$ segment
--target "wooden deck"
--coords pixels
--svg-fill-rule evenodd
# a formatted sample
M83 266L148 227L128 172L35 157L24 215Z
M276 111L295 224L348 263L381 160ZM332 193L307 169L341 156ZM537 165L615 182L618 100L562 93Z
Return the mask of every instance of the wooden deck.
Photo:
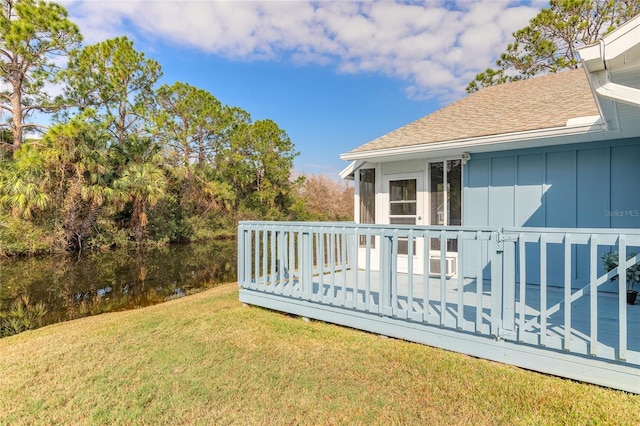
M244 239L239 248L240 263L247 269L239 269L240 299L245 303L255 305L451 350L547 373L633 392L640 393L640 334L637 330L640 322L640 305L624 305L616 293L599 291L597 282L582 289L518 282L514 280L482 279L482 273L460 280L442 275L438 276L398 272L392 260L378 270L358 266L354 247L349 248L348 239L340 240L328 250L317 243L320 239L309 239L313 254L305 257L305 231L301 228L299 234L275 232L273 227L255 239ZM324 231L334 239L336 231L331 227ZM501 276L506 267L491 277ZM316 253L330 253L329 259ZM389 247L393 258L393 242ZM604 277L597 277L601 284Z
M356 310L376 314L389 309L394 318L467 332L490 335L491 321L491 308L490 283L484 280L480 296L474 280L465 278L462 292L458 291L459 284L457 279L447 279L444 306L440 280L436 278L429 279L429 301L425 311L423 276L415 276L413 295L409 298L408 274L398 273L398 293L394 304L382 309L379 279L374 275L368 293L365 288L357 289L352 285L328 284L329 273L322 280L314 279L310 300L323 305ZM540 285L526 285L524 318L518 320L517 335L507 339L529 344L585 355L590 355L590 331L589 298L584 296L571 304L573 321L570 327L565 327L563 322L564 306L560 307L548 316L544 338L541 334ZM617 294L602 292L598 294L601 314L598 319L598 335L596 352L598 357L613 360L618 358L617 350L619 346L618 319L615 314L618 302ZM295 280L292 286L286 281L271 288L267 285L258 285L256 290L267 293L283 294L295 299L302 299L300 283ZM627 363L640 365L640 333L629 333L627 343ZM640 330L640 304L627 306L628 330ZM548 308L562 304L564 290L550 286L547 293ZM365 282L365 270L358 270L359 282ZM516 288L516 303L520 304L520 295ZM569 342L564 342L569 328ZM477 321L479 310L481 320ZM458 304L461 295L462 305Z

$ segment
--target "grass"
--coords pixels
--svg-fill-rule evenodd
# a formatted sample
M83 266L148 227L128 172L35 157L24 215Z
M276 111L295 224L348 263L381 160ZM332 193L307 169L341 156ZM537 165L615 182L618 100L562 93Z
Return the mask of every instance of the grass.
M311 322L259 308L245 308L239 303L236 284L228 284L185 298L137 310L106 314L53 325L0 340L0 424L392 424L607 424L640 425L640 396L566 380L420 345L319 322Z

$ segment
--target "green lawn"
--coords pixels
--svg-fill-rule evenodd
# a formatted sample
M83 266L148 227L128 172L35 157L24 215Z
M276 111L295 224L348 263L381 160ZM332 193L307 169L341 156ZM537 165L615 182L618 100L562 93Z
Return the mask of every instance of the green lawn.
M257 308L245 308L239 303L236 284L228 284L185 298L137 310L106 314L51 326L0 340L0 424L433 424L640 424L640 396L547 376L496 363L319 322L312 322Z

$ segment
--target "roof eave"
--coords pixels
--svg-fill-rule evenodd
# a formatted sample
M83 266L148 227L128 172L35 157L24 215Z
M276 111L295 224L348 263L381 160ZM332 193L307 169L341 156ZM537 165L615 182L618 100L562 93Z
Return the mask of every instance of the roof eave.
M434 156L443 151L454 152L478 152L478 148L482 148L482 151L490 150L506 150L522 146L522 142L531 141L533 146L539 146L542 139L549 139L550 143L563 137L591 134L603 134L602 139L606 139L604 134L608 129L598 116L597 121L586 124L582 123L575 125L501 134L482 137L460 139L429 143L407 146L364 151L354 151L339 155L341 159L346 161L361 160L373 160L407 156L428 153Z
M338 174L343 180L353 180L355 171L359 169L362 165L365 162L362 160L354 160Z
M618 105L623 104L629 105L635 108L640 108L640 89L633 85L629 86L629 80L622 80L622 84L611 80L620 72L639 75L640 67L640 16L636 16L599 40L597 44L583 47L578 49L596 103L602 117L611 129L616 129L625 135L637 134L639 130L635 120L630 120L620 116Z

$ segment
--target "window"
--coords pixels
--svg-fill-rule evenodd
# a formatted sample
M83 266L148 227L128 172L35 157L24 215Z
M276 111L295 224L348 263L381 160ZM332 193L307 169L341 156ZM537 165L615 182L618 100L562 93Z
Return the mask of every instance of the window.
M449 226L458 226L462 224L462 163L460 159L429 163L430 221L430 225ZM447 250L457 252L457 240L451 240L447 242ZM440 239L431 239L430 246L431 250L440 250Z
M389 180L389 224L416 225L417 221L417 179L405 179L401 180ZM408 255L408 242L407 238L398 238L398 254ZM415 243L413 246L413 255L417 254L416 253Z
M375 169L360 169L359 174L359 224L375 224ZM362 247L366 246L366 236L360 236L360 246ZM371 238L371 248L375 248L375 238Z

